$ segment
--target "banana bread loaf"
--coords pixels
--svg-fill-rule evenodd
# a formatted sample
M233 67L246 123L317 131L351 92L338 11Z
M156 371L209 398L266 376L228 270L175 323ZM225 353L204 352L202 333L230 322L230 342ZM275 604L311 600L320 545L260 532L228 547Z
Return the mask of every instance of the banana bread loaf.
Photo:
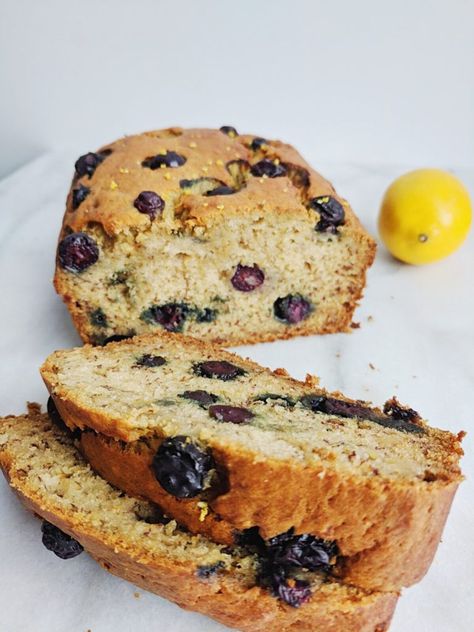
M202 536L194 536L184 531L150 504L125 496L93 472L74 447L71 434L62 430L33 407L29 416L0 418L0 464L11 486L26 506L48 522L43 524L43 544L64 559L76 556L84 548L108 571L173 601L184 608L204 613L233 628L251 632L267 632L271 630L311 632L382 632L387 630L397 599L396 593L372 593L340 584L326 576L324 569L310 570L286 563L277 565L273 559L240 547L228 548L213 542Z
M55 286L67 305L83 341L97 344L114 337L160 329L185 332L196 337L228 344L249 343L299 335L345 331L350 327L352 315L365 283L365 274L375 254L375 243L363 229L345 200L287 144L239 134L226 126L220 130L172 128L124 138L98 151L82 156L77 160L58 247Z
M167 333L143 336L101 347L86 347L53 353L42 366L42 375L64 421L69 427L82 429L81 447L96 471L129 494L155 501L190 530L227 544L256 537L265 540L311 535L322 539L329 550L336 551L333 572L352 584L366 588L392 590L418 581L426 572L439 542L451 501L461 478L459 466L461 436L429 427L416 412L391 399L382 410L321 390L310 377L305 384L194 339Z

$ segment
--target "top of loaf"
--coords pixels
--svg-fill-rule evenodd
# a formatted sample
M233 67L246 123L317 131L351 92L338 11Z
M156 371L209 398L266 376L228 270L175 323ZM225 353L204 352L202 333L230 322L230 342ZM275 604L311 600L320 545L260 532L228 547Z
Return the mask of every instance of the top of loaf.
M259 210L307 215L315 222L321 217L310 202L313 198L329 196L337 199L344 207L345 219L342 231L358 223L347 202L336 195L333 186L313 169L292 146L277 140L268 140L250 135L240 135L232 128L224 127L219 130L207 129L185 129L174 127L125 137L79 159L68 198L63 228L77 232L95 224L100 224L108 235L132 230L144 231L157 224L171 231L188 230L196 232L231 214ZM144 191L157 193L164 204L155 215L139 211L135 205L136 198Z

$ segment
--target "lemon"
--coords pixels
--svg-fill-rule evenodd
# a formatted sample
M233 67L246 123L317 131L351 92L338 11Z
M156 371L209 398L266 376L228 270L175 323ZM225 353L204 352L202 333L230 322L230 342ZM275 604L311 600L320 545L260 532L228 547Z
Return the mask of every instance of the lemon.
M445 258L456 250L466 238L471 224L472 211L468 192L458 178L447 172L437 169L419 169L405 174L396 179L388 188L382 201L378 222L379 232L384 243L393 256L404 262L417 265L429 263Z

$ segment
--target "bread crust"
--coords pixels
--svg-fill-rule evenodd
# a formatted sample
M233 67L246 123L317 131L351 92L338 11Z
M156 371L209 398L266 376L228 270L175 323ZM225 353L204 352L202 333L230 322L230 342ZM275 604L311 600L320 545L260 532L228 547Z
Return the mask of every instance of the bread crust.
M151 460L162 439L159 435L147 436L147 446L132 444L139 437L117 419L110 418L105 410L85 409L65 390L54 384L55 353L43 365L42 376L64 420L71 428L90 429L96 431L83 433L82 448L95 469L109 481L133 495L142 496L158 503L168 513L186 525L189 530L208 535L214 540L231 544L236 531L259 525L263 538L273 537L294 527L296 533L311 533L328 540L336 540L344 558L344 564L340 571L346 582L369 589L395 590L419 581L426 573L436 551L455 492L462 478L458 464L461 453L460 435L429 429L440 440L446 471L444 480L419 480L406 482L377 476L373 477L350 475L337 469L323 469L300 462L267 457L262 459L242 447L215 440L208 442L214 458L227 476L227 490L222 494L208 500L209 514L201 521L201 509L194 500L179 501L165 492L155 479L151 467ZM189 344L209 353L210 348L220 357L248 369L262 368L258 365L198 340L181 337L181 342L172 334L158 334L172 344ZM310 393L317 387L317 380L308 375L306 384L289 379ZM134 345L134 340L111 344ZM277 370L277 375L288 377L284 370ZM127 447L117 443L115 439L125 440ZM151 334L142 338L153 342ZM339 399L354 402L335 393Z
M397 593L365 593L360 591L343 600L337 595L337 591L316 591L309 602L298 609L283 604L258 586L248 587L230 575L218 575L208 580L199 579L190 565L164 555L152 557L128 542L110 538L105 528L86 520L77 512L68 512L56 504L53 496L49 497L41 494L29 485L28 477L22 469L17 469L14 456L8 451L8 445L0 445L0 465L8 482L26 507L40 517L52 523L79 541L85 549L106 570L143 588L171 600L183 608L203 613L232 628L248 632L265 632L272 630L310 632L316 630L323 632L382 632L388 629L398 597Z
M345 222L338 230L342 237L347 236L357 256L353 279L344 292L344 298L333 297L333 309L319 319L310 318L298 324L244 331L238 325L231 327L223 334L210 328L203 334L200 328L194 334L225 345L251 344L308 335L350 331L353 313L362 295L366 279L366 272L374 260L376 247L375 241L365 231L345 199L337 195L332 185L310 166L293 147L278 141L268 141L263 151L253 152L250 147L254 137L250 135L230 137L218 130L169 128L127 137L105 146L99 151L111 151L91 176L74 177L67 201L60 240L68 233L101 229L106 250L118 240L130 238L134 248L139 249L147 238L158 232L171 236L177 233L190 234L197 230L207 232L215 226L260 209L289 218L304 219L310 232L318 219L318 214L307 206L312 197L332 196L344 206ZM250 178L244 187L233 195L219 196L185 195L180 185L181 180L203 177L213 177L232 187L236 183L226 167L227 161L240 160L252 163L263 158L275 159L307 174L309 185L304 186L289 178ZM54 278L55 289L65 302L81 338L85 343L97 343L97 331L91 326L89 310L72 282L71 273L64 270L57 263ZM144 190L159 191L166 203L162 217L151 220L149 216L136 210L133 203L137 193ZM179 169L148 169L141 166L143 159L166 150L174 151L188 159ZM79 185L91 189L87 197L77 208L73 207L73 192ZM106 334L126 333L115 329ZM145 324L141 323L139 331L144 331Z

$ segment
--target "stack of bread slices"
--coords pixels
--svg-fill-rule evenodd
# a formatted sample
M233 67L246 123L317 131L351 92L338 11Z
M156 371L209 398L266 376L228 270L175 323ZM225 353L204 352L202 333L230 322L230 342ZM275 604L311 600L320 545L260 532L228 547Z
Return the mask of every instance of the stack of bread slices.
M13 487L28 506L59 529L59 537L86 549L108 570L187 607L207 614L232 627L244 630L386 631L401 589L423 578L433 557L459 480L460 437L428 426L415 411L392 399L381 409L322 390L312 378L301 384L281 371L273 372L200 340L164 333L142 336L100 347L89 346L53 353L40 370L52 397L46 415L33 408L27 416L0 421L0 461ZM57 544L47 527L43 537L54 551Z

